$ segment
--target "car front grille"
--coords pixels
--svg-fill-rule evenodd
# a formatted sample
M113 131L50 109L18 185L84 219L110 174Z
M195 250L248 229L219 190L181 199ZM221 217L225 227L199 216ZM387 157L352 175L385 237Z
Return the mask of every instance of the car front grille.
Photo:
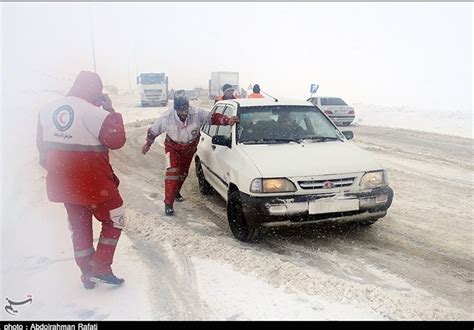
M342 188L351 186L354 183L355 177L345 177L343 178L331 179L315 180L301 181L297 181L300 187L305 190L317 190L322 189L320 190L333 189Z

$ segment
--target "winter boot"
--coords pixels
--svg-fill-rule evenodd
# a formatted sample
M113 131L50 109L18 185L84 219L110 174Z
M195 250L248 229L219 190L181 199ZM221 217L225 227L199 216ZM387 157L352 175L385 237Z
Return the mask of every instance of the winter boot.
M81 276L81 280L85 289L94 289L96 283L91 281L88 276L82 275Z
M184 199L180 193L181 192L176 192L175 199L175 201L179 202L183 202L184 200Z
M172 204L166 204L165 202L165 214L168 216L170 216L174 215L174 209Z
M111 271L110 273L103 275L98 275L90 276L90 278L89 278L91 282L102 283L113 285L120 285L124 283L124 279L119 278L115 276Z

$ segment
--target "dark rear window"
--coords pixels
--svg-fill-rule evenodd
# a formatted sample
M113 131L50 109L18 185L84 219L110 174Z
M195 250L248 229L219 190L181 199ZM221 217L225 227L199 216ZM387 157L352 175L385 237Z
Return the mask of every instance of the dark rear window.
M321 98L321 105L330 106L346 106L347 104L340 98Z

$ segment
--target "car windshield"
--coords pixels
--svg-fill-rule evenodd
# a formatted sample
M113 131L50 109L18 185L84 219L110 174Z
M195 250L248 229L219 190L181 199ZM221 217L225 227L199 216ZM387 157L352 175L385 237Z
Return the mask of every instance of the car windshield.
M241 107L239 113L239 124L237 125L238 139L237 143L253 144L286 143L294 142L299 143L305 140L318 142L322 142L336 140L342 140L342 135L316 107L306 106L261 106L259 107Z
M342 99L338 98L321 98L321 105L328 106L347 106L347 105Z

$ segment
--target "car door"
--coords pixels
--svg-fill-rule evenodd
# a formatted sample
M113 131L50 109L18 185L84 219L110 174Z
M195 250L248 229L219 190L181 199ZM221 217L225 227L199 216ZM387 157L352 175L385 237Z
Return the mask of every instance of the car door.
M211 151L211 138L209 135L210 126L210 122L208 122L202 126L201 130L201 134L200 141L198 147L197 155L199 158L203 171L206 181L210 175L209 171L209 167ZM210 113L210 117L217 110L218 106L214 106Z
M208 123L203 126L202 133L203 133L200 139L200 151L199 155L205 178L215 189L219 182L216 172L215 157L214 153L216 146L212 144L212 137L217 134L218 125L212 125ZM219 104L212 109L211 114L218 113L223 114L225 108L225 104Z
M214 167L214 171L217 179L215 188L218 193L225 198L228 192L229 180L230 170L231 172L232 161L235 157L233 155L233 150L227 146L217 145L212 145L212 151L213 155L212 156ZM220 135L228 137L232 142L232 134L233 126L228 125L226 126L218 126L217 130L216 135ZM236 115L236 109L231 105L227 105L224 110L223 114L228 117Z

